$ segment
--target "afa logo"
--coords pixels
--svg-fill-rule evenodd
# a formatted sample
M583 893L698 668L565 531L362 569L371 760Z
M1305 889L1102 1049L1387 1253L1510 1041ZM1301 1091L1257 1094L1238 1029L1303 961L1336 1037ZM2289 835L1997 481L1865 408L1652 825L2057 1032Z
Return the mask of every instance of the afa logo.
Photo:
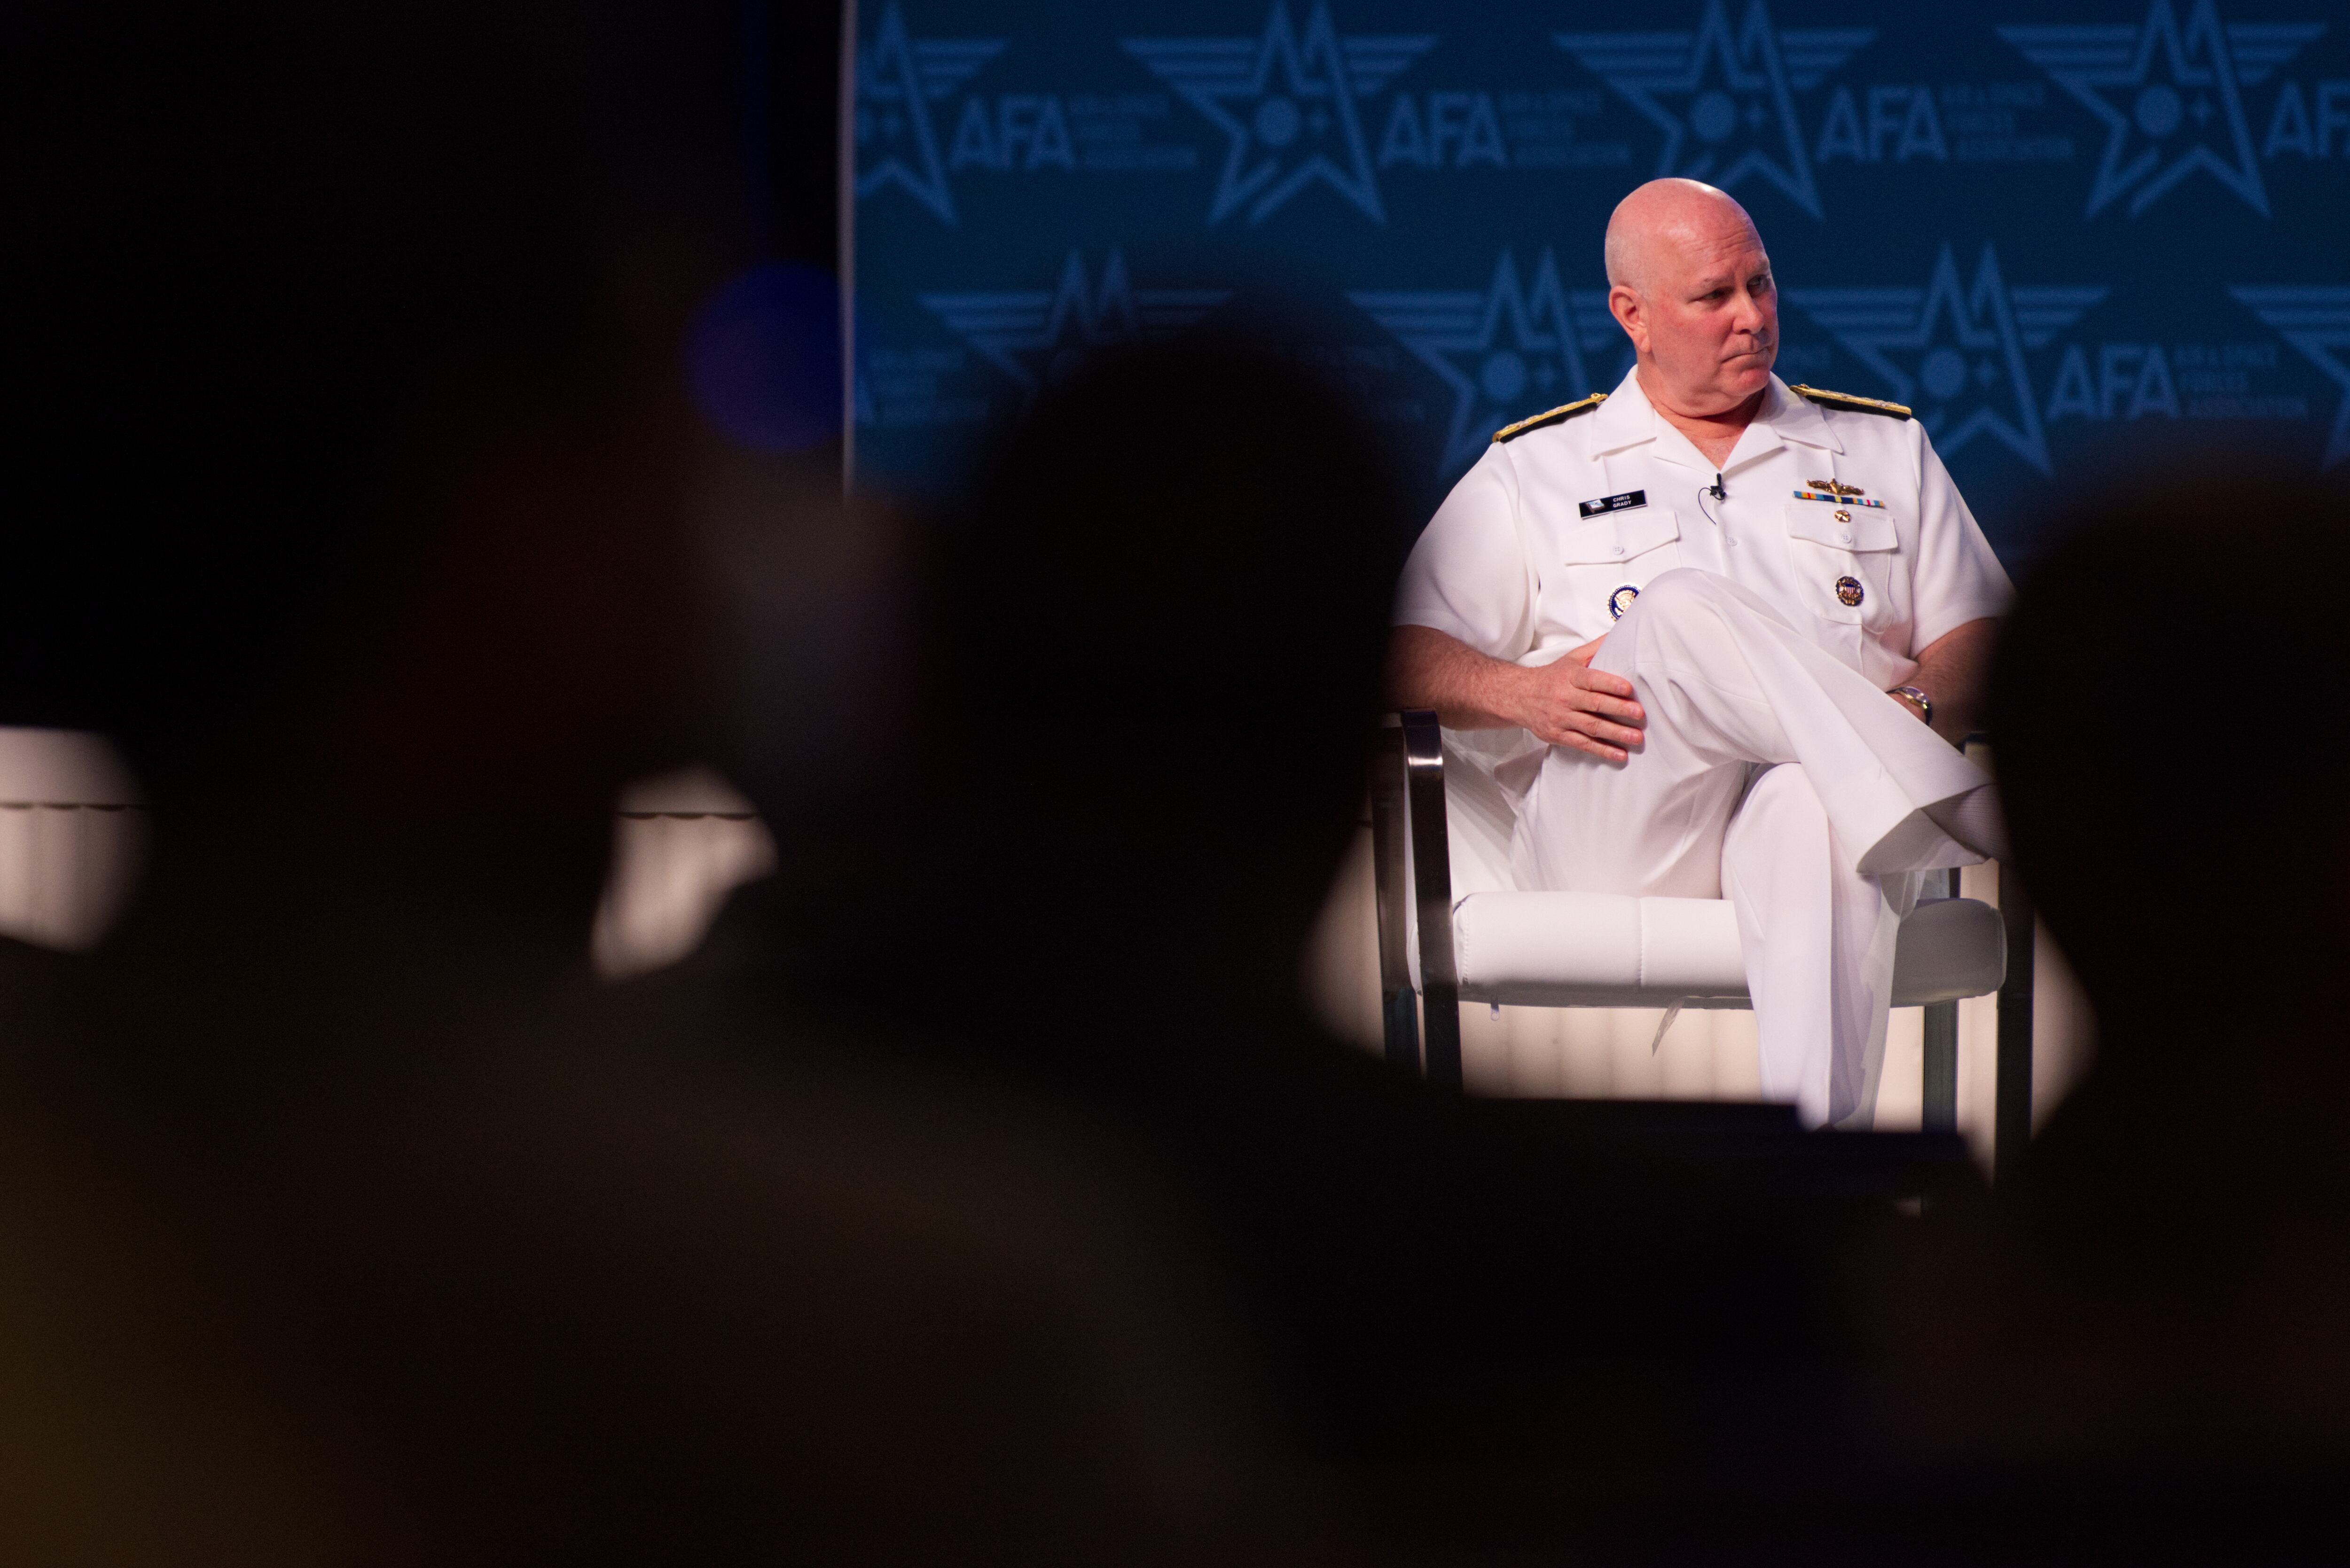
M1784 296L1828 330L1840 344L1877 372L1896 400L1913 406L1943 457L1950 457L1981 436L1999 442L2044 474L2052 471L2049 451L2025 353L2042 348L2106 296L2106 288L2091 286L2011 286L2005 283L1994 246L1984 244L1971 278L1962 282L1952 247L1945 243L1925 286L1789 288Z
M856 59L854 132L857 156L856 193L860 200L894 184L947 223L954 225L957 217L931 108L1003 50L1007 42L1002 38L916 39L909 36L899 6L892 1L884 10L872 40L859 42Z
M1698 178L1731 192L1752 178L1767 182L1815 219L1825 215L1794 101L1877 37L1874 28L1783 29L1773 26L1762 0L1750 0L1733 29L1724 0L1708 0L1696 32L1556 33L1554 42L1602 78L1665 133L1656 174Z
M1229 290L1133 287L1122 253L1110 250L1097 283L1089 281L1081 252L1073 249L1066 257L1055 287L1024 290L925 293L920 303L1022 390L1024 405L1047 387L1066 383L1096 348L1164 340L1202 318L1230 297Z
M2327 29L2324 22L2222 25L2214 0L2196 0L2182 27L2170 0L2153 0L2143 25L2004 26L1997 32L2104 122L2108 135L2084 214L2090 218L2126 197L2126 213L2134 218L2198 172L2206 173L2265 217L2271 210L2250 126L2244 88L2258 85ZM2299 151L2312 155L2308 105L2297 83L2286 82L2278 94L2266 139L2270 154L2294 146L2297 116ZM2350 152L2350 83L2326 82L2318 87L2318 129L2324 145L2338 128Z
M1125 49L1198 109L1227 140L1226 153L1207 218L1211 226L1243 210L1253 225L1263 222L1311 185L1326 186L1378 223L1386 217L1359 108L1434 45L1435 36L1342 36L1337 33L1327 4L1315 0L1302 34L1295 28L1285 0L1275 0L1260 37L1139 37L1122 40Z
M2350 458L2350 286L2233 286L2228 292L2344 390L2321 463L2326 470Z
M1536 262L1530 287L1523 279L1513 253L1503 249L1485 288L1451 291L1351 291L1347 297L1394 336L1453 391L1454 408L1438 465L1440 477L1452 473L1482 452L1493 430L1527 414L1597 390L1586 369L1586 354L1621 337L1600 291L1564 291L1555 254L1546 247Z

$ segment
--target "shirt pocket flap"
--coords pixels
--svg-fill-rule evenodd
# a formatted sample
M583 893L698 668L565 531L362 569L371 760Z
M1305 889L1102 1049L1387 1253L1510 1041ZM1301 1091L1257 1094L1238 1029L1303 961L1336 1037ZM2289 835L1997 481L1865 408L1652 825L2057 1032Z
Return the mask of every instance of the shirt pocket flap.
M1562 542L1560 565L1574 566L1618 563L1674 541L1680 535L1677 517L1669 508L1648 506L1617 516L1596 520L1567 530Z
M1856 552L1889 551L1898 548L1898 533L1890 514L1882 507L1835 507L1824 503L1790 503L1785 509L1786 529L1791 537L1809 541L1833 549ZM1848 523L1837 520L1840 512L1849 517Z

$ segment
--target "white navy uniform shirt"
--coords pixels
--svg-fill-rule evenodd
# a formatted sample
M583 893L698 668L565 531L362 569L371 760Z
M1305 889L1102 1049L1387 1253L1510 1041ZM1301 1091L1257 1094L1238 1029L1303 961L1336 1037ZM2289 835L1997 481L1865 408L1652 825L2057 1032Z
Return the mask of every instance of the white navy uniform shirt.
M1956 627L2005 611L2011 584L1918 422L1892 415L1819 406L1794 393L1774 375L1757 415L1719 471L1726 499L1699 493L1714 485L1718 470L1645 399L1635 369L1598 408L1494 442L1447 497L1414 547L1399 585L1395 621L1441 630L1487 656L1528 666L1544 664L1608 631L1611 606L1668 569L1690 566L1723 576L1752 590L1881 689L1909 682L1918 652Z

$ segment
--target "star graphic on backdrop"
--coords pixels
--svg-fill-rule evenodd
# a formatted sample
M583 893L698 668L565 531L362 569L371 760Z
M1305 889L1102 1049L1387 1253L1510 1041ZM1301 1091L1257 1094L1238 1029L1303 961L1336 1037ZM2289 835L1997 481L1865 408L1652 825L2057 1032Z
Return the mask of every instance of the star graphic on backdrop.
M1326 2L1315 1L1302 36L1295 29L1285 0L1275 0L1261 38L1128 38L1123 47L1201 112L1228 138L1227 152L1209 215L1211 225L1245 207L1251 224L1262 222L1309 185L1324 183L1376 222L1385 223L1384 210L1357 108L1436 42L1434 36L1339 36Z
M910 39L899 5L887 5L872 42L859 46L856 65L855 138L858 163L855 192L860 200L890 184L899 185L951 226L958 221L928 105L944 98L1006 47L1003 39Z
M922 294L920 302L1033 399L1043 388L1064 384L1083 364L1091 349L1162 340L1203 317L1230 296L1230 290L1134 288L1123 254L1114 248L1106 258L1097 283L1089 280L1081 251L1072 249L1066 258L1055 288Z
M2153 0L2143 26L2007 26L1996 30L2106 124L2108 136L2084 214L2092 217L2126 194L2128 214L2135 217L2199 170L2209 173L2265 217L2270 210L2240 90L2260 80L2324 30L2324 24L2221 26L2214 0L2197 0L2181 28L2170 0Z
M2229 292L2343 389L2321 467L2328 469L2350 457L2350 286L2231 286Z
M1775 30L1762 0L1750 0L1734 31L1723 0L1708 0L1696 32L1554 34L1554 41L1598 75L1666 133L1656 173L1699 178L1729 191L1752 175L1764 179L1814 218L1824 215L1793 95L1813 86L1875 36L1875 29Z
M1913 406L1943 457L1954 455L1980 435L1996 440L2043 473L2051 472L2051 460L2025 359L2026 348L2038 348L2106 296L2104 287L2055 286L2010 287L2004 282L1994 247L1985 244L1971 280L1962 285L1952 247L1943 244L1926 287L1803 288L1786 290L1786 296L1882 377L1894 400Z
M1513 251L1502 251L1488 286L1482 291L1350 291L1347 296L1440 377L1454 393L1454 410L1439 463L1440 477L1463 466L1485 448L1492 430L1540 409L1581 398L1592 390L1582 353L1577 306L1589 308L1582 294L1571 300L1561 286L1555 254L1545 247L1537 260L1531 289L1524 286Z

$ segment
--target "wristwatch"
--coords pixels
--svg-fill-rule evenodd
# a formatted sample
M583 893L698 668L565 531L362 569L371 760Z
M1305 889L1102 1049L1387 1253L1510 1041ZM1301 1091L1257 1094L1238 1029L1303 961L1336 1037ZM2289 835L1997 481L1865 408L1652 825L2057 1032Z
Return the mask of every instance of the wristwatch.
M1932 701L1926 692L1913 685L1902 685L1889 690L1889 694L1913 706L1925 722L1931 726L1934 712Z

